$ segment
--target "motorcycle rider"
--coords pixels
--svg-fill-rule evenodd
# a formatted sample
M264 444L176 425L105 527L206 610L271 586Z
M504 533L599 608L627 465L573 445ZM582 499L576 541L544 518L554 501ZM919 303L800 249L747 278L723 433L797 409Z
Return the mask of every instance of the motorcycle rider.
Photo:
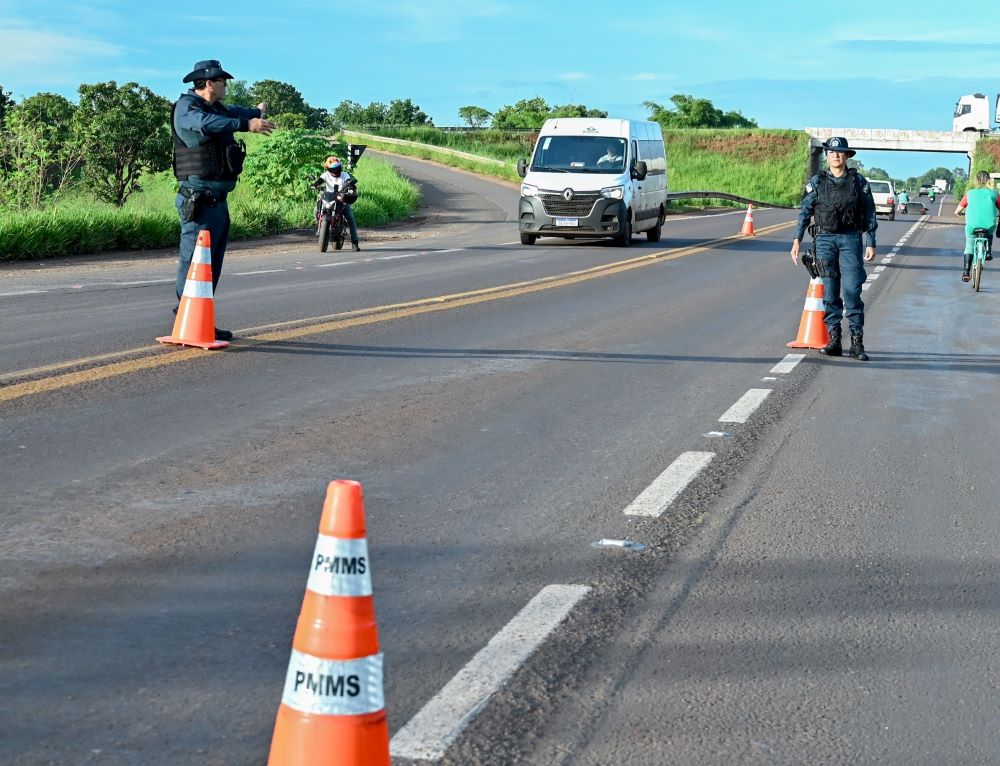
M335 156L328 156L324 162L325 171L313 182L313 186L317 188L325 187L323 191L339 194L348 180L352 180L352 176L344 169L341 161ZM360 251L358 235L351 203L344 206L344 217L348 224L350 233L353 251ZM322 205L322 197L317 202L317 221Z

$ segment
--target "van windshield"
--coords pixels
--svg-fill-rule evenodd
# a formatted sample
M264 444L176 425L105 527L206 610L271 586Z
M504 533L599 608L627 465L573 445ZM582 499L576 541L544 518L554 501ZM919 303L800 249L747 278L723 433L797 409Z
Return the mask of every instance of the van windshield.
M531 167L531 171L544 172L560 172L618 174L624 171L627 152L627 143L625 139L596 136L544 136L539 141Z

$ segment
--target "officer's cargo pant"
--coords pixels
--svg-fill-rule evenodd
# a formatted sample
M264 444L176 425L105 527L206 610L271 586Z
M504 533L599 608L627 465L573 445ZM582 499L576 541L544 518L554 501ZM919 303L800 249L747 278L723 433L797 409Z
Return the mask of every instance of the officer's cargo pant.
M846 315L851 330L861 330L864 325L864 304L861 298L863 284L867 277L863 263L862 237L860 233L820 234L815 237L815 251L817 266L824 284L825 324L829 327L839 326L842 316Z
M184 222L181 207L186 198L182 195L177 194L175 203L182 220L179 259L176 280L176 290L179 302L196 245L199 231L208 230L211 238L211 258L213 285L213 293L217 286L221 273L230 228L230 219L227 201L223 200L210 205L203 204L198 206L194 218L190 221Z

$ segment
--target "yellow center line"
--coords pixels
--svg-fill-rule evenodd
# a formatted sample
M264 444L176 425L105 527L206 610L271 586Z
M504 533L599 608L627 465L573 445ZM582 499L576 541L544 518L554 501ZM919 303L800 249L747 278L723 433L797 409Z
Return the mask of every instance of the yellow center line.
M266 325L241 331L238 343L229 349L236 351L250 350L261 345L361 326L374 324L524 295L613 275L639 268L704 252L717 246L742 239L742 235L734 235L692 246L671 250L666 250L569 273L453 294L305 319ZM17 372L15 376L38 378L0 388L0 403L123 375L209 357L202 349L168 350L159 346L146 346ZM91 367L73 372L41 377L58 370L98 363L135 354L145 356ZM757 234L771 233L791 227L794 221L758 229ZM0 378L10 380L11 374Z

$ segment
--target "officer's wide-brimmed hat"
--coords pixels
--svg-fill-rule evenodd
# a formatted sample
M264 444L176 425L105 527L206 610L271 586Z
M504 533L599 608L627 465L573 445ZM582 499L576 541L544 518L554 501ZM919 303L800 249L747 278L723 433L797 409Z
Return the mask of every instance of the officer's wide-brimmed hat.
M183 78L183 82L187 83L197 80L205 80L222 78L227 79L234 79L233 75L223 70L218 60L203 60L195 63L192 71Z
M849 148L847 138L836 136L830 138L822 144L823 149L827 151L832 151L843 152L849 157L853 157L856 153L856 151Z

